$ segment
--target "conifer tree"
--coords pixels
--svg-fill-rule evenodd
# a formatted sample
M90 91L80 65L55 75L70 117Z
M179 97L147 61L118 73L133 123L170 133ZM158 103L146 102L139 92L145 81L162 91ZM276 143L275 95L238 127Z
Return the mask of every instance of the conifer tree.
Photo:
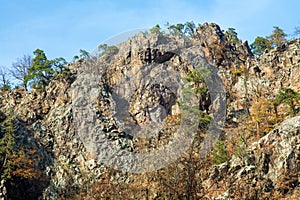
M41 89L45 87L53 76L55 71L54 70L52 66L53 65L53 61L47 59L47 58L43 50L39 49L37 49L32 53L34 53L34 57L32 66L28 68L28 74L25 78L25 81L28 81L32 88Z

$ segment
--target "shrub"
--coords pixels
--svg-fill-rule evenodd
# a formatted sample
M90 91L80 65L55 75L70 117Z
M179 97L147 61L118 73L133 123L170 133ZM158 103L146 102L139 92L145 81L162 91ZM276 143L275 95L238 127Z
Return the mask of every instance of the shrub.
M287 104L288 105L290 109L289 114L293 116L294 116L298 113L297 112L296 106L300 99L300 93L299 93L295 91L290 88L286 88L282 87L279 92L276 96L274 100L275 104L275 106L277 106L283 103Z
M227 152L225 147L225 143L222 141L218 140L216 143L212 152L212 159L213 163L218 165L219 164L226 162L228 159Z

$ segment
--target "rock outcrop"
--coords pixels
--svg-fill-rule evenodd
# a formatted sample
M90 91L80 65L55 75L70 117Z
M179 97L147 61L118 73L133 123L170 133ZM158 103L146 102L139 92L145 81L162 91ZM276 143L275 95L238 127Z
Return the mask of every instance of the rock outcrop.
M300 154L300 133L300 116L285 120L280 126L279 126L256 142L249 147L243 157L239 157L235 156L225 163L212 169L210 177L207 181L207 187L211 190L218 190L218 186L225 190L224 193L215 199L274 199L285 196L284 195L289 192L291 194L290 198L299 196ZM225 187L221 183L231 183ZM299 190L292 193L295 188Z
M181 80L185 79L195 68L190 61L195 57L201 58L197 64L207 64L213 66L213 72L219 76L226 90L227 110L227 123L223 130L225 137L232 131L240 131L239 124L245 115L249 115L253 104L261 97L270 98L277 94L280 87L288 87L300 91L300 39L295 39L258 57L253 56L247 43L239 40L234 42L226 36L218 25L205 23L197 28L193 39L151 34L139 34L119 45L118 50L91 61L81 60L66 66L73 72L70 76L53 79L45 89L40 91L0 91L0 123L13 114L18 120L17 135L21 136L22 142L37 152L39 159L36 164L44 175L43 184L35 190L24 185L18 187L5 187L2 180L0 187L0 198L5 198L13 193L13 189L25 192L24 199L29 198L28 194L33 194L32 198L49 199L69 199L96 198L93 193L100 193L108 189L120 199L143 199L147 193L149 199L167 199L159 189L159 181L169 182L162 178L161 174L155 178L147 178L148 184L141 183L126 196L122 196L121 191L124 184L140 183L134 174L110 169L94 155L101 154L103 158L110 156L85 144L90 140L100 140L97 134L86 134L91 132L91 125L97 124L97 131L120 149L130 153L151 152L167 144L176 136L175 132L180 128L180 109L178 101L183 90ZM196 194L197 198L222 199L259 199L278 198L274 195L295 197L299 192L300 120L299 116L287 120L263 137L248 147L244 157L233 156L229 161L219 166L210 167L209 176L202 183L202 191L210 194L204 195ZM197 96L197 106L205 105L202 111L206 113L209 120L215 117L213 110L220 106L221 98L216 101L209 101L207 97ZM152 128L141 137L133 132L139 133L139 128L150 124ZM167 121L156 135L149 135L163 120ZM91 119L91 124L84 124L82 129L80 118ZM92 115L84 116L80 109L87 109ZM199 173L193 175L198 178L203 174L199 168ZM194 157L201 158L200 152L194 153ZM233 122L237 123L236 127L226 126ZM196 134L203 141L205 134ZM241 187L249 192L240 193ZM170 190L175 191L172 185L168 185ZM185 193L176 197L187 197ZM144 190L136 189L146 185ZM198 85L205 86L204 80ZM103 184L95 186L99 181ZM79 133L78 129L86 131ZM186 169L180 165L179 169ZM187 53L184 49L190 49Z

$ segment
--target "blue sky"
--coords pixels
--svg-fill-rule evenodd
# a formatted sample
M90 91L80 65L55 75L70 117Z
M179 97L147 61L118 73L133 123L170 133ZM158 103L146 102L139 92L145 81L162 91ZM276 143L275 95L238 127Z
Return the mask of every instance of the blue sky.
M172 24L193 21L197 24L207 22L214 22L220 25L225 30L229 27L235 28L239 37L243 40L247 40L251 43L256 36L265 36L270 34L274 25L281 27L287 33L293 33L295 26L300 26L300 1L296 0L214 0L189 0L185 1L175 0L121 0L117 1L83 0L27 0L0 0L0 66L10 66L12 62L26 54L31 55L34 50L38 48L44 50L49 60L58 57L63 57L70 61L74 55L79 55L79 49L90 51L94 49L102 42L113 36L123 32L141 28L147 28L152 27L156 24L164 25L167 21Z

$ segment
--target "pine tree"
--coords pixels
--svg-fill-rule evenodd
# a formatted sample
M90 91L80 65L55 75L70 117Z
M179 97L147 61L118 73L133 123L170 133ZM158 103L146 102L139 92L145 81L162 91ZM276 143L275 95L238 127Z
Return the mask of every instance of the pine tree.
M47 58L43 50L39 49L37 49L32 53L34 53L34 57L32 66L28 68L28 74L25 78L25 81L28 81L31 87L37 89L41 89L48 85L48 84L50 80L53 76L55 71L54 70L52 66L53 65L53 61L47 59Z
M271 48L271 44L270 41L263 37L257 36L259 37L256 37L254 41L250 46L252 51L254 55L261 55L266 49L270 49Z

